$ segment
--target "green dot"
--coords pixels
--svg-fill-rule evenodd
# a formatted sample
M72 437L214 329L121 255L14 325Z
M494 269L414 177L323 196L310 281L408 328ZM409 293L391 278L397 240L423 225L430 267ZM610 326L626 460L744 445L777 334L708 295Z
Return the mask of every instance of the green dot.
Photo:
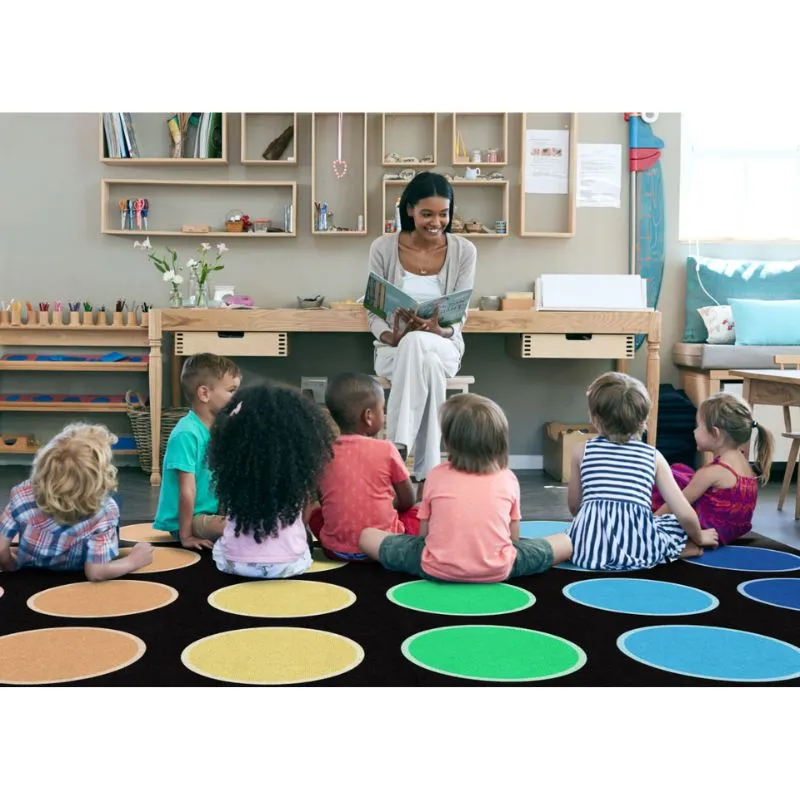
M510 613L530 607L535 603L535 596L524 589L504 583L476 584L439 582L420 580L401 584L394 587L387 592L388 599L400 606L419 611L449 615L477 616Z
M402 653L412 662L423 668L446 675L475 680L505 682L545 680L563 676L580 669L586 662L586 654L582 649L562 638L538 631L514 627L478 625L437 628L416 634L403 641Z

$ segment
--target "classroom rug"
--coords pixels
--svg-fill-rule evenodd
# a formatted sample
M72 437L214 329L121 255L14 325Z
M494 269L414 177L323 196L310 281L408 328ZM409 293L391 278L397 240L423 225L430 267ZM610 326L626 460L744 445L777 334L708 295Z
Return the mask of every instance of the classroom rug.
M157 544L152 567L108 583L91 584L80 574L27 570L0 574L0 684L102 686L454 686L800 686L800 553L755 533L700 559L618 574L558 569L493 585L452 585L387 571L375 563L333 563L314 548L314 569L298 577L269 583L219 573L208 550L197 555L173 543ZM543 520L524 524L524 535L555 533L567 527L563 522Z

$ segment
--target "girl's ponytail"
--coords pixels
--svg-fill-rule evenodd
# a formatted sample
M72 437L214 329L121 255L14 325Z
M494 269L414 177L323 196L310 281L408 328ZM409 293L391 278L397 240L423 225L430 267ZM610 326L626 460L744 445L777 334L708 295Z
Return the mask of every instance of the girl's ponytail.
M758 468L759 476L759 481L762 486L768 482L772 463L774 448L774 438L771 432L764 426L753 419L752 425L756 430L755 464Z

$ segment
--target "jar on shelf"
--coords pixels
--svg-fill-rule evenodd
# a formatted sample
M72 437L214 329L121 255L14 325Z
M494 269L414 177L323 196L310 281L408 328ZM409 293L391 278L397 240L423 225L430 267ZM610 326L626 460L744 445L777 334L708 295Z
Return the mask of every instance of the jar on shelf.
M261 218L257 218L253 220L253 232L257 234L259 233L263 234L267 233L271 225L271 219Z

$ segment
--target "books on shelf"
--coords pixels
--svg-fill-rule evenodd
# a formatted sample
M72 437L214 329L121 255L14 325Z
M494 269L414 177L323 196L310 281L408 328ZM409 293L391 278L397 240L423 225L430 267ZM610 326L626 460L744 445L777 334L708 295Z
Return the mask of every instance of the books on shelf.
M364 308L385 320L388 324L393 325L395 312L399 309L411 310L418 316L426 319L431 317L438 308L439 314L439 324L444 327L461 322L467 309L472 293L471 289L460 290L446 295L419 302L385 279L373 272L370 272L363 302Z
M130 112L104 112L103 117L103 125L105 137L107 158L139 158L139 152Z

